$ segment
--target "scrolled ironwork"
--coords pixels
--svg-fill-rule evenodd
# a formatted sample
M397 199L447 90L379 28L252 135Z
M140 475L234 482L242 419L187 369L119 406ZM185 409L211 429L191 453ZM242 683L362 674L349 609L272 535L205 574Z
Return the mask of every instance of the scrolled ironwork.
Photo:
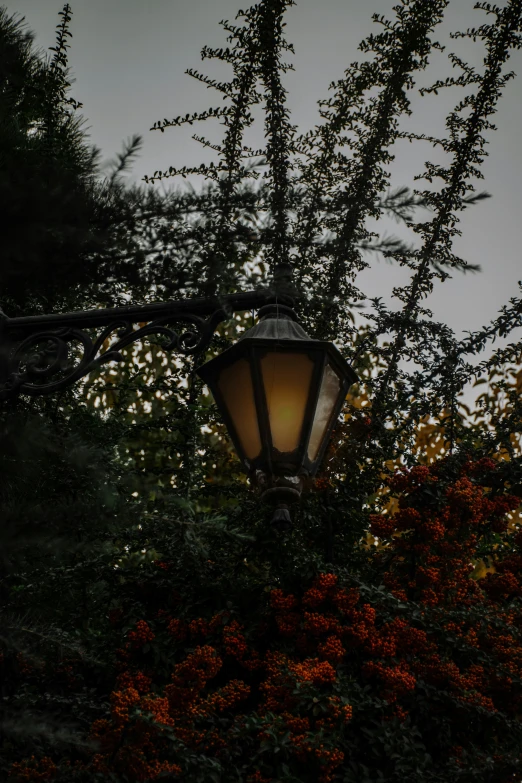
M226 320L228 316L224 309L219 308L209 318L205 319L198 315L185 316L184 320L191 323L194 328L186 331L177 336L177 341L175 346L176 350L184 354L197 354L203 352L210 342L215 331L219 324Z
M283 273L274 275L274 288L266 288L214 297L180 300L67 313L9 318L0 308L0 401L21 393L32 396L49 394L63 389L110 361L123 361L122 350L140 339L153 336L167 338L161 344L162 349L188 355L196 355L206 350L217 327L235 312L257 310L270 302L291 303L286 289L289 273L285 266ZM179 324L183 327L176 332L172 324Z
M62 390L99 367L110 362L121 362L124 358L121 351L133 343L151 336L168 338L160 344L166 352L174 350L185 355L200 353L206 349L218 325L228 317L224 309L218 309L208 318L184 313L179 320L190 324L190 328L180 333L168 325L169 316L152 321L136 329L130 321L121 319L107 325L95 339L84 329L70 326L54 330L37 331L22 339L7 356L7 369L5 381L0 391L0 400L21 393L31 396L49 394ZM80 358L74 356L73 345L80 352ZM108 340L117 338L103 350Z

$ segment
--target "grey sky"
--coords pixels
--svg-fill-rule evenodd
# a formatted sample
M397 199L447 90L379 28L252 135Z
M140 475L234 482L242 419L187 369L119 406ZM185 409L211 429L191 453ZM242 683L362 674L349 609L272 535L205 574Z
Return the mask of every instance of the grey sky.
M107 160L120 150L123 140L136 132L144 136L144 150L133 171L137 178L173 166L196 164L208 159L201 147L189 138L194 129L168 129L164 134L148 131L154 121L220 104L220 97L184 75L185 68L214 69L212 62L201 63L199 52L203 45L224 45L225 37L218 23L222 19L233 19L243 0L79 0L72 0L72 43L70 59L75 78L74 97L82 102L93 142ZM522 52L515 53L509 65L521 75L508 85L495 120L499 130L490 136L489 156L484 167L485 180L478 185L495 197L465 212L461 225L464 234L456 249L470 262L482 265L481 274L456 277L439 288L428 301L436 318L447 321L457 331L477 328L495 316L497 309L518 291L517 280L521 278L520 237L522 178ZM393 0L300 0L288 13L287 35L296 47L295 71L287 76L292 121L305 131L317 120L317 99L326 96L329 83L342 75L345 66L362 55L357 50L358 42L375 28L370 19L373 11L392 16ZM8 11L23 14L42 48L52 45L62 0L6 0ZM445 113L461 96L447 90L448 95L432 99L413 98L414 115L408 124L420 132L442 133ZM396 149L392 185L412 184L413 175L421 172L424 159L436 159L432 147L405 145ZM485 23L486 15L473 9L473 0L452 0L438 37L452 52L458 45L448 40L447 31ZM388 301L391 289L405 279L403 273L382 261L374 261L372 269L359 281L368 296L384 296ZM479 67L482 60L482 45L466 45L466 55ZM426 83L449 71L442 56L434 64ZM254 144L262 146L262 126L255 131ZM195 129L207 136L219 127Z

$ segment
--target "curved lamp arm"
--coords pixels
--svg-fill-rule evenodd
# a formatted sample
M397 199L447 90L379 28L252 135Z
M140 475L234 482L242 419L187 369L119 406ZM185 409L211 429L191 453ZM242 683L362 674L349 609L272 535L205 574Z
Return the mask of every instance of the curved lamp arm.
M226 295L219 298L201 298L56 314L9 318L0 309L0 401L21 393L33 396L49 394L67 387L105 363L113 361L123 361L121 350L144 337L154 335L165 338L162 348L188 355L203 352L208 346L217 327L234 312L256 310L274 299L274 289L266 288L253 291ZM186 326L177 332L173 324ZM116 338L107 348L107 341L112 337Z

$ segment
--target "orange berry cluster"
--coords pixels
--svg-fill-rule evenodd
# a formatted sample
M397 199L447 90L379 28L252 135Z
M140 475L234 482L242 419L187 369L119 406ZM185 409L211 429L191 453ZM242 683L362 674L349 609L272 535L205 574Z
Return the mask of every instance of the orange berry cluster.
M416 683L416 679L409 671L406 663L393 666L388 666L381 662L373 661L369 661L364 664L362 671L364 675L368 677L377 676L384 684L383 697L390 702L396 701L397 697L405 694L415 689Z
M242 633L242 628L237 621L234 620L227 626L223 629L223 638L226 654L242 662L247 650L247 646L244 635Z
M334 618L319 613L305 612L304 613L304 627L306 631L316 636L328 633L328 632L337 630L338 624Z
M267 658L267 677L260 687L265 696L263 710L264 714L280 716L271 727L281 734L289 734L290 745L297 759L303 762L307 762L313 759L319 764L318 780L324 783L333 780L334 772L344 759L344 754L338 747L328 748L320 738L325 732L334 736L342 730L342 726L352 718L352 706L341 703L340 696L330 696L327 701L327 713L314 719L307 715L299 714L298 701L296 697L296 684L305 683L323 689L336 683L336 670L327 662L316 659L307 659L298 662L281 653L268 653ZM267 739L268 735L265 731L261 733L260 739Z
M336 748L332 750L327 750L321 745L316 751L317 758L321 760L322 770L319 780L319 783L331 783L334 779L334 773L337 767L341 765L344 760L344 754L340 749Z
M176 641L181 642L185 641L187 637L187 628L185 623L181 620L176 618L169 621L168 627L168 631L171 636L173 636Z
M115 726L120 727L129 722L129 710L140 702L140 695L135 688L131 687L121 691L114 691L111 695L111 713L113 722Z
M379 538L389 538L396 529L396 522L394 517L389 515L382 515L372 514L370 517L370 530L371 534Z
M332 601L337 610L343 615L350 613L359 601L360 596L359 591L355 588L348 589L338 588L332 596Z
M168 726L174 726L174 721L169 712L169 703L168 698L147 696L140 700L140 709L153 716L154 719L157 724Z
M195 618L188 623L188 631L192 637L196 637L200 636L205 637L209 636L211 630L208 621L203 618Z
M236 706L238 703L247 698L250 693L250 687L240 680L232 680L219 690L210 695L206 701L206 705L209 711L223 712Z
M302 662L288 662L288 668L291 673L295 675L296 679L303 682L311 682L317 685L322 685L332 683L336 680L336 671L328 661L320 661L317 659L308 659Z
M17 783L39 783L43 781L51 780L55 777L57 770L55 763L48 757L44 757L37 761L34 755L22 762L13 764L10 773L10 778Z
M191 702L196 698L199 692L209 680L216 676L222 666L222 661L213 647L208 646L198 647L181 663L176 666L172 678L172 684L166 687L165 692L170 701L176 705L182 704L186 701Z
M399 492L406 492L411 491L425 484L430 481L437 481L437 476L427 467L428 466L416 466L409 470L402 468L396 471L395 475L389 480L389 485L392 490Z
M154 634L145 620L139 620L136 624L135 629L128 634L129 641L136 647L141 647L148 642L154 640L155 636Z
M128 671L124 671L118 676L116 684L119 690L123 690L131 688L136 690L140 694L144 694L150 692L151 688L152 680L149 676L146 676L143 672L139 671L133 674Z
M342 661L345 655L346 651L338 637L331 634L324 643L319 645L318 650L320 656L331 662L338 663Z
M285 613L276 614L275 618L278 629L281 635L289 637L294 636L299 628L301 623L301 615L297 612L283 612Z
M319 606L333 591L337 583L337 576L333 574L319 574L311 588L304 593L302 601L302 604L313 608Z
M295 596L291 594L286 596L281 589L273 589L270 594L270 601L271 607L277 611L290 611L296 606L297 602Z
M163 697L150 694L150 679L140 671L133 675L126 672L118 677L118 684L130 686L111 694L111 721L99 720L92 725L91 736L99 741L102 752L98 754L93 763L93 769L105 773L114 770L124 773L129 779L139 781L154 780L166 773L181 774L181 767L157 756L162 750L161 735L162 727L169 727L188 745L199 747L205 734L194 729L194 720L215 712L232 708L249 694L249 687L239 681L230 682L223 688L208 697L202 698L201 691L209 680L217 674L223 664L214 649L208 646L197 648L182 662L176 666L172 678L172 684L165 687ZM221 737L207 737L207 746L219 747L222 743ZM153 722L143 720L142 715L148 715Z

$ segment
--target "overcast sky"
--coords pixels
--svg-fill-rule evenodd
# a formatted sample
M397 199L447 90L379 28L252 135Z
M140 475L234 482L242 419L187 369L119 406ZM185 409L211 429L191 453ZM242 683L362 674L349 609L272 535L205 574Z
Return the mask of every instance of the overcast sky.
M220 97L184 74L185 68L213 69L213 62L201 63L199 52L204 45L221 46L226 40L218 21L233 18L240 6L237 0L72 0L72 41L70 61L76 81L72 95L81 102L92 142L101 149L105 160L120 150L124 140L136 132L144 137L144 148L134 168L135 178L174 166L197 164L208 159L199 145L190 139L189 129L168 129L164 134L148 131L154 121L221 104ZM476 328L494 318L499 307L517 293L522 271L520 256L522 170L522 52L514 53L509 65L521 76L508 85L495 118L499 131L490 134L489 156L484 167L485 181L479 185L494 197L464 213L461 227L464 233L456 251L483 268L479 275L459 275L438 288L428 302L436 317L449 323L457 332ZM378 28L370 21L373 11L392 16L393 0L300 0L288 13L287 36L295 44L294 72L287 76L292 121L305 131L316 123L318 99L326 96L330 82L341 76L346 65L361 56L356 47L361 39ZM25 16L40 48L52 46L62 0L7 0L7 9ZM424 100L412 94L414 115L409 126L423 133L443 132L445 110L460 98L455 94ZM394 185L412 184L412 177L421 170L424 159L436 159L431 147L406 145L398 148L392 171ZM485 23L485 14L473 10L474 0L452 0L438 37L452 52L457 44L448 40L448 31ZM382 261L375 264L359 283L368 296L384 296L388 301L392 287L404 279L401 272ZM479 44L466 46L465 54L480 68L483 52ZM428 82L449 71L442 56L434 64ZM253 140L262 146L262 127ZM207 136L215 129L201 127L198 131Z

